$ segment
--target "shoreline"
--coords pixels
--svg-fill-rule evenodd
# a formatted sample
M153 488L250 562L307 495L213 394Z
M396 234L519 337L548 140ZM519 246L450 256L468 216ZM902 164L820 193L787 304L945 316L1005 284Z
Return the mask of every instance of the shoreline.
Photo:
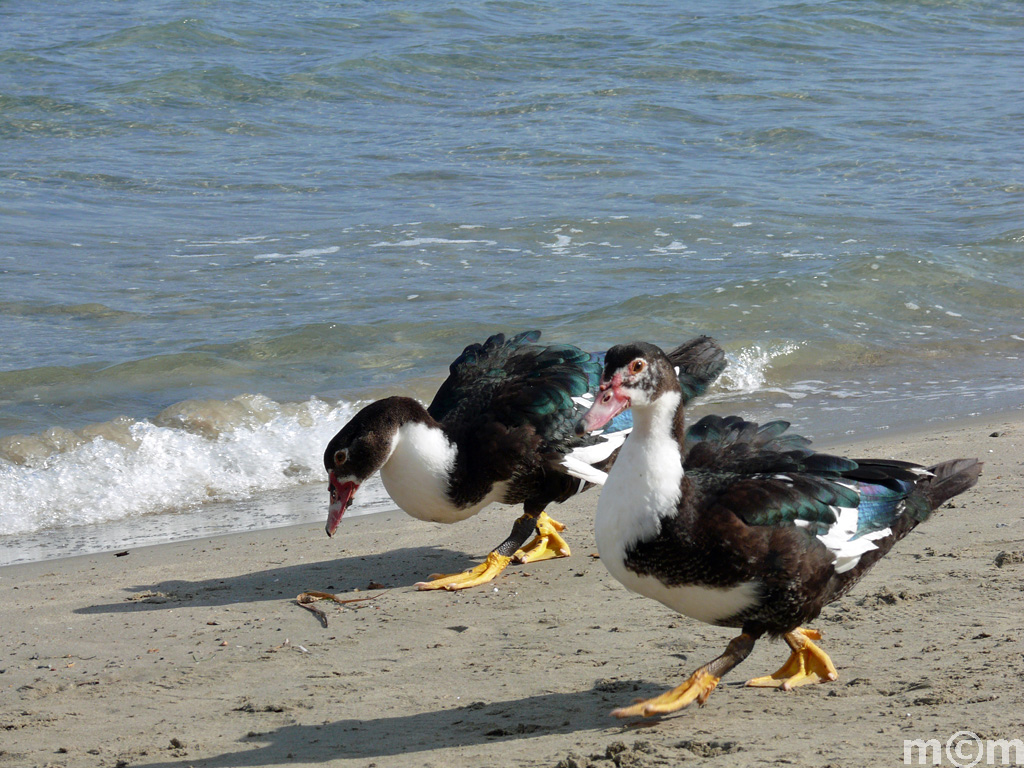
M902 541L846 596L814 622L839 670L839 681L783 692L743 688L743 680L775 669L785 657L781 644L764 641L713 693L707 705L641 724L609 718L611 708L666 689L721 652L734 633L681 617L620 587L596 558L592 531L595 491L550 509L566 525L573 557L511 568L489 585L454 593L417 592L412 585L432 572L461 570L480 561L507 533L518 510L495 506L459 525L426 524L395 511L346 518L336 539L328 540L318 522L139 547L118 558L112 551L0 567L0 691L0 766L231 768L235 766L330 765L390 768L421 766L663 766L714 755L716 766L746 766L788 761L807 766L852 766L899 761L905 739L939 739L967 729L985 738L1024 738L1019 680L1024 673L1023 597L1024 517L1018 509L1024 445L1024 415L1008 413L856 440L829 440L818 448L927 462L975 455L987 464L980 482ZM309 589L369 600L343 606L324 603L326 628L294 598Z
M8 567L156 546L310 525L327 516L322 483L308 483L265 493L261 498L214 502L192 510L155 516L130 517L119 520L52 531L45 530L7 537L21 541L24 548L9 545L0 547L0 575ZM949 429L966 428L972 424L1024 418L1024 410L1018 408L948 420L916 423L894 428L875 428L861 435L829 435L822 439L814 439L813 446L819 450L836 450L849 454L862 444L867 447ZM797 411L760 407L752 409L714 401L700 401L692 409L687 422L692 423L705 414L727 410L762 423L775 419L791 421L795 432L812 435L812 431L801 426ZM364 517L379 520L385 515L406 515L390 501L382 487L377 490L368 506L381 507L375 511L348 513L349 519ZM245 530L221 530L247 514L252 505L259 505L267 521L258 527ZM164 538L161 531L168 527L181 526L187 521L208 532L183 538ZM85 541L99 542L86 547L85 553L66 554L65 549ZM140 544L130 539L140 527L149 528ZM43 553L39 558L13 560L23 551ZM58 542L49 541L47 537L58 537ZM282 522L291 518L299 522Z

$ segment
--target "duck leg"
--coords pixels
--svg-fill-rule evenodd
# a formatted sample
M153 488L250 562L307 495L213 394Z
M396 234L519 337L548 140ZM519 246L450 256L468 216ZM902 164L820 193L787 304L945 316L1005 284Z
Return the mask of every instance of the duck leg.
M836 680L838 676L836 669L828 655L812 641L821 639L820 631L798 628L784 635L785 642L790 646L792 652L789 658L781 668L771 675L752 679L747 682L746 686L763 687L780 687L786 691L801 685Z
M549 517L543 510L536 519L536 528L537 534L530 542L514 553L513 557L516 562L521 563L535 562L560 557L568 557L571 553L569 546L560 533L565 529L565 525Z
M754 647L756 637L745 632L731 640L723 654L698 669L681 685L654 698L638 701L631 706L615 709L611 714L616 717L646 717L670 713L686 707L695 700L701 705L704 704L723 676L746 658Z
M416 587L421 590L445 589L450 591L468 588L491 581L503 571L511 561L513 554L523 546L532 533L538 530L538 518L527 513L517 519L508 538L490 553L484 563L464 572L455 574L432 574L429 581L416 583Z

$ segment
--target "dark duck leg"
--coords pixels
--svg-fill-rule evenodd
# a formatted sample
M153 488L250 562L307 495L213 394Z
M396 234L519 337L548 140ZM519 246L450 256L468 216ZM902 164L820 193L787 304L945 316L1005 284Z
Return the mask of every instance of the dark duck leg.
M748 684L784 688L837 679L836 668L815 642L821 635L802 626L817 617L824 606L843 596L893 545L948 500L975 485L982 467L976 459L958 459L927 467L900 461L843 458L814 452L808 439L787 432L787 422L773 422L762 426L736 418L706 417L686 431L683 402L669 363L659 348L640 342L610 349L596 402L577 427L578 431L597 429L629 407L634 413L634 427L611 470L598 504L594 530L603 564L628 588L706 623L743 629L723 655L696 671L684 684L660 696L613 712L618 716L646 716L676 711L695 701L703 704L722 676L746 658L755 640L765 634L784 638L793 653L780 670Z
M670 713L686 707L694 701L703 706L724 675L746 658L754 647L755 638L744 632L732 640L723 654L698 669L681 685L658 696L645 700L637 700L632 706L614 709L611 714L620 718L640 716L645 717Z
M570 548L561 534L565 527L543 511L551 502L559 502L602 482L632 424L627 415L596 434L578 435L572 427L593 401L605 354L590 354L570 345L536 346L540 334L534 330L507 339L499 333L482 344L469 345L450 367L450 374L427 409L411 398L391 397L367 405L330 442L323 456L332 500L326 530L332 537L359 486L379 469L384 486L398 506L418 519L449 524L465 520L493 502L524 506L524 514L517 519L509 536L478 566L462 573L437 575L416 585L421 589L462 589L488 582L501 573L511 561L533 562L570 555ZM690 398L699 394L725 369L724 351L709 337L697 337L668 353L678 387Z

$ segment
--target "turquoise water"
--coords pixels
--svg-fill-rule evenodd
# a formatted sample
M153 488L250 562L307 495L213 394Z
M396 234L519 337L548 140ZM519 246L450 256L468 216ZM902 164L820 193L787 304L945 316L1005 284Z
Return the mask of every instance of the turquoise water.
M461 347L492 332L542 328L545 339L599 349L635 337L670 345L701 331L720 339L732 363L705 406L765 418L783 415L819 440L1021 407L1024 328L1024 100L1023 16L1012 2L596 3L498 2L276 3L100 2L52 11L24 1L0 5L0 551L0 562L39 556L32 537L70 542L60 553L322 517L319 500L265 513L266 499L318 487L321 447L361 401L399 390L428 399ZM365 508L387 504L380 489Z

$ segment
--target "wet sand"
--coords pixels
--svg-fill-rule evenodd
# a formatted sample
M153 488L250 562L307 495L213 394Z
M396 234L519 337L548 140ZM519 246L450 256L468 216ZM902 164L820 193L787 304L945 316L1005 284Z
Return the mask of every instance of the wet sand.
M426 524L400 514L350 518L332 541L315 524L0 568L0 766L135 766L153 768L320 765L401 768L413 766L523 766L619 768L686 764L848 766L903 764L903 739L947 739L965 729L984 739L1024 739L1024 511L1021 506L1024 417L1015 413L918 432L827 445L828 449L926 462L976 455L986 463L981 481L901 542L846 598L825 610L815 625L839 671L839 681L786 692L742 687L745 679L774 671L787 656L784 644L765 641L714 692L707 703L657 720L624 722L608 716L611 709L679 684L693 669L721 653L734 631L702 625L623 589L598 561L592 533L596 491L549 511L566 524L573 557L511 568L490 585L456 593L417 592L412 585L430 573L460 570L481 560L507 533L518 510L496 507L454 527ZM328 626L294 600L305 590L326 590L346 599L372 597L342 606L323 603Z

